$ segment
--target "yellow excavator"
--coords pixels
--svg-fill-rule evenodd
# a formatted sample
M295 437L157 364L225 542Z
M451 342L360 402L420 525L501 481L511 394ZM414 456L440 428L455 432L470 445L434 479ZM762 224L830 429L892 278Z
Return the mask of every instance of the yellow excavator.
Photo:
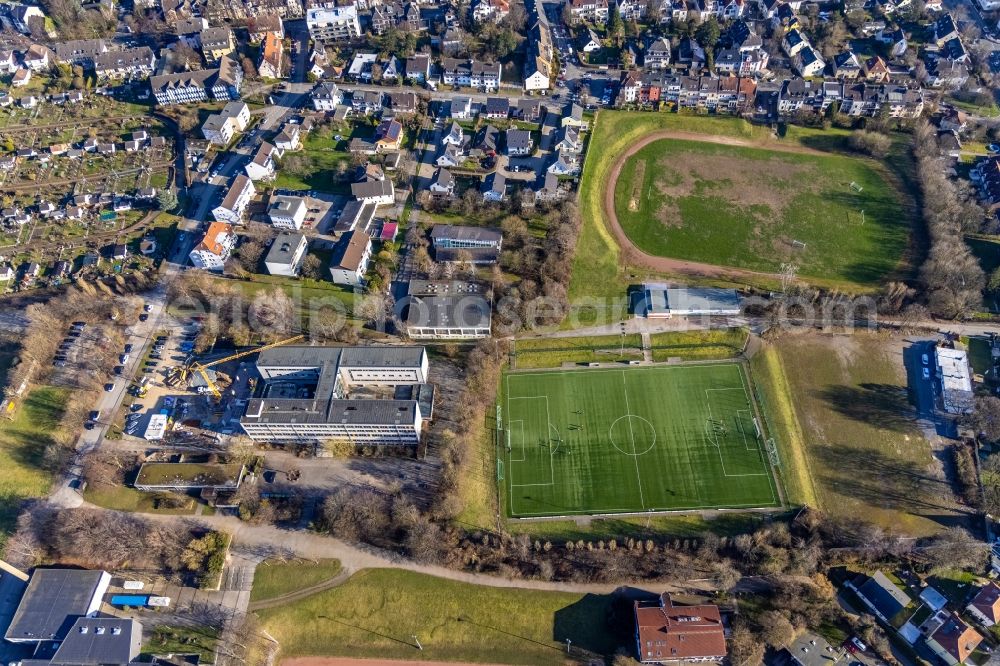
M249 350L245 350L204 364L197 362L192 362L185 366L178 368L177 383L186 381L192 371L198 372L203 379L209 391L217 401L221 397L221 393L216 385L207 372L208 368L276 347L297 342L303 339L305 335L298 335L293 337Z

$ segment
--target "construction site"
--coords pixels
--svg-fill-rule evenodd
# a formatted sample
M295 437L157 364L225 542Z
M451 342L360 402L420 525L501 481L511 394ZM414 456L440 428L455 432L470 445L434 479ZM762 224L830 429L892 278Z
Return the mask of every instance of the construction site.
M124 408L123 438L134 438L169 446L214 446L224 436L240 433L239 419L257 384L257 376L252 357L263 350L300 341L303 336L296 336L273 343L240 350L213 349L200 356L194 353L195 342L202 323L194 317L171 329L158 332L147 349L134 382L130 386L131 403Z

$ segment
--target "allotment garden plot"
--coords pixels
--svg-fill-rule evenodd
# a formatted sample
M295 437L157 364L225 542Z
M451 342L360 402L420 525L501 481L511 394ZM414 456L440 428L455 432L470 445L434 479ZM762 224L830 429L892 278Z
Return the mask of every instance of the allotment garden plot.
M905 251L910 228L910 214L886 169L873 160L805 149L782 150L660 138L628 156L615 185L614 213L626 234L638 248L651 255L775 273L784 262L795 263L803 276L862 284L877 284L897 268Z
M726 508L776 507L780 502L747 378L739 362L683 366L511 373L504 377L498 473L511 517L527 517Z

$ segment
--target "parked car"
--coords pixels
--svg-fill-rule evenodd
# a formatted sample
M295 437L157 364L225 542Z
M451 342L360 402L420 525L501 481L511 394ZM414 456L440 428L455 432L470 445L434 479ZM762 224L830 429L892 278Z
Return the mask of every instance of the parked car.
M930 379L930 373L929 368L925 367L923 368L922 369L922 375L924 380Z
M929 358L928 354L924 353L921 358L922 362L925 366L929 364Z
M126 344L124 347L123 351L126 353L130 353L133 349L133 345L131 344Z
M105 392L109 392L113 391L114 387L114 383L106 383L104 386L104 390Z

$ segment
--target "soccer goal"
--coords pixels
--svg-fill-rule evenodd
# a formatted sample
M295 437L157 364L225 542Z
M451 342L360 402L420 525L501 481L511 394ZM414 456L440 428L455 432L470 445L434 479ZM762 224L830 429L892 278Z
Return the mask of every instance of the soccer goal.
M850 184L851 189L855 192L859 193L863 191L863 187L853 180Z

